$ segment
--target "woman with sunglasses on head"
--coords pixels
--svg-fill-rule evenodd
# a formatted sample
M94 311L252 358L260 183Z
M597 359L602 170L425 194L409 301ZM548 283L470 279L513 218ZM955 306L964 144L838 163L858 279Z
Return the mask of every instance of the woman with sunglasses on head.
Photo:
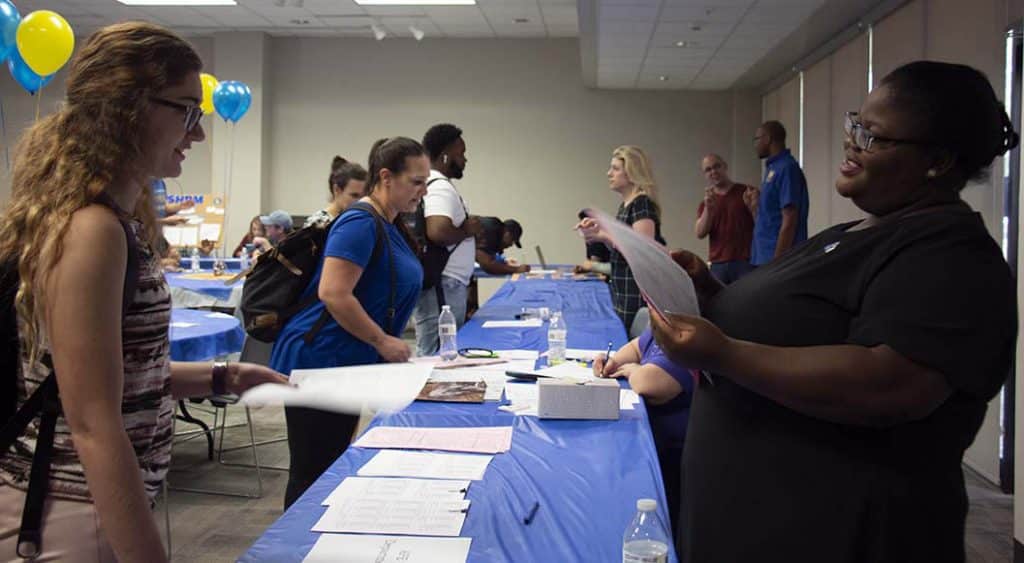
M123 23L101 29L88 38L70 65L65 104L24 132L13 168L12 196L0 227L0 263L16 266L17 343L19 350L16 399L19 407L39 388L48 389L54 373L60 396L41 522L22 520L27 488L40 481L29 477L34 451L45 432L37 416L9 450L0 452L0 559L15 559L16 548L27 558L68 561L163 561L167 559L150 509L170 464L174 399L228 392L240 393L255 384L286 381L268 368L245 363L219 364L170 362L169 353L170 296L153 245L159 235L147 186L152 178L177 177L191 143L202 141L200 59L189 44L164 28L144 23ZM18 546L19 532L41 523L41 544Z
M964 65L922 61L894 69L868 96L859 112L846 115L846 154L835 189L867 214L865 220L834 226L728 287L721 287L690 252L673 255L695 281L705 318L651 315L657 341L674 361L712 373L713 384L701 380L692 411L683 464L683 502L677 543L685 561L964 562L967 501L960 461L983 421L988 401L998 392L1010 369L1017 327L1014 285L1009 268L981 219L959 196L968 182L981 177L993 160L1018 144L1018 137L985 75Z
M316 294L319 300L288 320L274 343L270 365L285 374L295 369L331 367L407 361L411 354L410 348L399 336L416 305L422 282L422 268L402 222L397 220L400 213L414 212L425 194L430 165L423 145L409 138L397 137L377 141L370 150L367 194L338 217L331 226L320 264L302 298ZM297 407L285 407L290 455L289 476L284 502L286 509L346 450L357 425L358 417Z

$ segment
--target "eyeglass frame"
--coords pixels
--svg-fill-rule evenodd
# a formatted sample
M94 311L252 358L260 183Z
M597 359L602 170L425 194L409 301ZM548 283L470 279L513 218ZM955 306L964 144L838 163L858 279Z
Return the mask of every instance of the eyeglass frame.
M161 98L151 96L149 101L168 107L179 110L184 112L184 123L186 133L191 132L199 123L205 113L199 105L184 104Z
M846 135L855 146L866 152L873 152L871 148L875 140L895 145L900 144L910 144L926 146L935 144L930 142L913 139L902 139L887 137L876 135L871 132L859 121L854 119L860 113L853 111L846 111L844 119L844 130ZM863 145L857 141L854 131L860 131L862 135L867 137L867 142Z

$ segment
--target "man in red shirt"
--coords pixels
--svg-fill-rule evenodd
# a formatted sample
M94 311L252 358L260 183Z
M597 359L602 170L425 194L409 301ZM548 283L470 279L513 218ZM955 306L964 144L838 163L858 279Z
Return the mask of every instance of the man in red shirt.
M710 185L705 188L705 196L698 209L695 232L700 239L710 236L709 247L709 259L712 273L725 285L735 281L753 269L749 262L754 222L751 206L755 205L757 189L751 186L735 183L730 179L725 161L718 154L709 154L702 159L702 170Z

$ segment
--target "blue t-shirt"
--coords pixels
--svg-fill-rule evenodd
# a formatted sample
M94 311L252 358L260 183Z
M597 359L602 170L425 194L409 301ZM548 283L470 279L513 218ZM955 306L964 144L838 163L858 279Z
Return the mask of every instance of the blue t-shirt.
M157 218L162 218L166 217L167 193L165 181L162 179L154 179L150 186L152 197Z
M809 200L806 180L801 168L788 148L766 161L765 175L762 183L757 216L755 220L750 261L752 265L762 265L773 260L782 223L782 209L793 205L797 211L798 222L793 242L793 247L806 240Z
M319 368L368 364L381 361L374 347L347 332L332 317L320 330L309 345L302 339L325 310L325 305L318 300L314 305L302 311L289 320L274 343L270 364L272 368L287 375L294 368ZM354 295L367 313L378 325L384 328L390 293L391 278L388 245L384 246L374 261L370 263L376 241L376 228L374 219L367 211L351 209L341 215L329 231L324 255L350 261L362 267L363 271L353 290ZM419 261L397 228L391 224L385 224L391 249L395 254L394 264L396 273L394 332L399 333L403 330L418 299L422 282L422 269ZM303 298L317 291L322 274L324 258L321 262Z
M640 365L652 364L662 369L680 384L683 391L664 404L647 406L653 438L658 449L663 451L673 449L682 450L685 439L692 396L694 389L694 380L689 370L675 363L665 355L653 338L652 330L648 327L638 339L638 346L641 353Z

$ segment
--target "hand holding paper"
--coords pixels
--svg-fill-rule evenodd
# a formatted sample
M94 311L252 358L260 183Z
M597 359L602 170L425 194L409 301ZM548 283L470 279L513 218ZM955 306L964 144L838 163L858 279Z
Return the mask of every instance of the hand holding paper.
M665 317L651 315L651 324L654 337L660 348L673 362L690 368L711 371L719 371L727 358L733 354L733 340L727 336L714 324L698 316L682 315L666 312Z

